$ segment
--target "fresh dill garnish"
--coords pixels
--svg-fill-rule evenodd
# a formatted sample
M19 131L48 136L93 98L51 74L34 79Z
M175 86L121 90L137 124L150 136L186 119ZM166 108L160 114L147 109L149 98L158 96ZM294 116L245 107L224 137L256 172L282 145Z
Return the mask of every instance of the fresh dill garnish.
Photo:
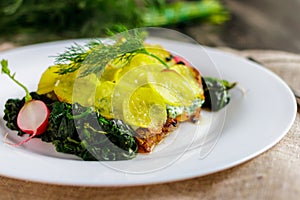
M155 55L147 51L144 45L144 41L147 35L146 31L141 31L135 28L134 30L122 32L113 36L107 40L103 41L99 39L91 40L87 45L83 46L76 44L67 49L65 52L56 57L55 64L60 65L60 70L57 72L60 74L64 74L76 71L80 68L82 68L80 74L81 77L85 76L91 73L97 74L102 72L107 64L113 60L123 64L121 67L129 63L133 56L139 53L145 54L152 57L156 59L168 69L168 66L165 61L164 61Z

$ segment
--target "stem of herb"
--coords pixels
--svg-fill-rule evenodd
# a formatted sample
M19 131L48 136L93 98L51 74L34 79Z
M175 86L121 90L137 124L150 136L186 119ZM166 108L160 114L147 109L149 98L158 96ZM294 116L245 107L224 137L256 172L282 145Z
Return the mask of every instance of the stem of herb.
M70 119L79 119L84 117L90 114L93 110L93 108L89 107L91 108L89 108L85 111L80 114L76 115L71 115L73 114L67 113L66 116Z
M11 75L11 73L8 67L8 61L4 59L2 59L1 64L2 68L1 72L9 76L11 79L12 80L18 85L24 89L26 94L25 97L25 103L31 101L32 99L32 98L27 88L21 83L17 80L15 78L15 73Z
M89 129L95 132L102 134L107 134L107 132L99 130L97 130L91 126L90 125L89 123L84 123L84 128Z
M12 76L9 75L10 78L17 84L24 89L26 94L25 98L25 102L28 102L32 100L32 98L27 88L21 83L15 79L14 80L14 75Z
M146 51L141 51L141 53L145 54L154 58L160 62L162 64L168 69L169 67L165 61L164 61L160 58L154 54L151 53L145 50Z
M76 144L80 144L81 143L75 140L70 137L67 137L67 140Z

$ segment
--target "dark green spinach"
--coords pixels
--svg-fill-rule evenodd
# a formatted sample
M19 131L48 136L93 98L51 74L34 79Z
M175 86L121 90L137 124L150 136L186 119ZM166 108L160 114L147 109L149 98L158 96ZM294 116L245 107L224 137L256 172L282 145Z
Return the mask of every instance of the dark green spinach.
M230 95L229 90L235 87L236 83L231 83L225 80L217 79L219 78L207 77L202 77L202 81L205 99L205 101L202 107L208 109L212 111L217 111L221 109L227 105L229 103L230 99Z
M76 155L84 160L125 160L134 158L137 153L138 147L134 137L135 132L132 128L121 121L116 119L107 119L102 116L90 108L83 107L77 104L73 104L73 105L49 99L44 95L38 95L35 93L31 93L33 99L39 99L44 101L47 105L51 112L50 114L48 127L45 133L39 136L43 142L52 142L58 152ZM7 121L6 126L11 129L18 131L18 135L22 136L25 133L20 130L17 125L17 116L24 103L24 98L22 99L9 99L5 105L5 113L4 120Z

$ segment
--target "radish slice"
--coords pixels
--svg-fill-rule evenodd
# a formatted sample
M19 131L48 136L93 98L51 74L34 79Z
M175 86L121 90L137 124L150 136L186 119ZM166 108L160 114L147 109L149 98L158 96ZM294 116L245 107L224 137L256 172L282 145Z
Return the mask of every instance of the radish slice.
M17 124L20 129L24 132L30 134L34 134L36 131L36 136L42 133L46 130L48 123L49 114L50 114L49 110L45 103L39 100L32 100L27 103L26 102L20 111L19 111L17 119Z
M26 94L24 98L25 99L25 103L19 112L17 118L17 124L18 126L22 131L31 135L29 138L17 144L11 144L19 146L33 138L33 137L42 133L46 130L48 123L50 112L46 105L43 101L37 100L32 100L32 97L29 92L27 88L21 83L17 80L15 78L15 73L11 73L10 69L8 67L8 61L4 59L2 59L0 63L2 67L1 69L1 73L3 73L10 77L16 84L23 88Z
M179 56L174 56L174 58L173 58L176 63L177 64L181 63L185 65L190 66L190 63L185 59Z
M17 119L17 124L20 129L24 132L30 134L31 136L25 140L20 142L20 143L14 145L18 146L23 144L33 138L34 136L39 135L44 132L47 128L50 112L48 108L44 102L39 100L32 100L26 103L25 103L21 110L19 111Z

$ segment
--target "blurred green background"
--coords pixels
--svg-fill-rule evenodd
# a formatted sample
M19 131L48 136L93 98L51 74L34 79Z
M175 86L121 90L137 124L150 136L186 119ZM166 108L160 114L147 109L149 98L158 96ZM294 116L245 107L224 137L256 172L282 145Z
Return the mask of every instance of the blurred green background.
M174 29L192 37L201 44L212 46L226 46L238 49L276 49L300 53L300 26L298 13L300 6L300 0L227 0L63 0L0 0L0 44L7 43L15 46L47 41L76 38L99 37L105 36L107 29L115 30L122 25L129 29L139 27L162 27Z
M89 37L100 37L106 35L106 29L115 30L120 26L124 26L129 29L139 27L165 27L175 29L185 33L185 28L193 24L209 24L220 25L229 19L229 13L219 0L200 0L196 1L168 0L118 0L114 1L110 0L12 0L1 0L0 5L0 37L2 41L12 41L21 45L52 40Z

